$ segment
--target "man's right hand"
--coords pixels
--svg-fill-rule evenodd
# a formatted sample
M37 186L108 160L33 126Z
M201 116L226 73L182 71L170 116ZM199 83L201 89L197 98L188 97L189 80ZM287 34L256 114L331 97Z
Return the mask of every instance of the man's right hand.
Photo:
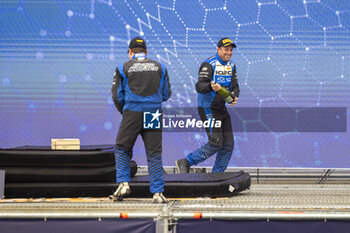
M213 90L217 92L218 91L221 89L221 85L216 83L213 81L211 81L211 86Z

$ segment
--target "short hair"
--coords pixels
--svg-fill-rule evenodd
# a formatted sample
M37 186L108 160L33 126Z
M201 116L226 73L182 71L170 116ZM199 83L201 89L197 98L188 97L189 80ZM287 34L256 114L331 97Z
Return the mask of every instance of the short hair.
M142 48L138 47L134 48L133 49L132 47L131 52L135 54L138 53L147 53L147 49Z

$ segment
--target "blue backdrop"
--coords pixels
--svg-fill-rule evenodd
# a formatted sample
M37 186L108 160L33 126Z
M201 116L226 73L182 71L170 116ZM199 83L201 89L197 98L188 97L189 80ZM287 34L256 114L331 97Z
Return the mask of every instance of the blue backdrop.
M89 233L94 233L98 232L103 233L107 233L111 232L118 233L130 232L139 233L152 233L156 232L156 223L151 219L104 219L100 220L94 219L49 219L44 221L43 219L0 219L0 226L2 232L11 233L39 233L43 232L60 233L82 232Z
M233 220L179 220L177 227L177 232L180 233L190 232L197 233L225 232L229 229L235 229L235 231L242 232L256 233L265 232L275 233L279 232L292 233L296 232L303 233L326 233L336 231L334 232L344 233L348 232L350 228L350 224L349 221L337 221L327 220L327 222L320 220L302 220L304 221L281 220L277 221L277 220L264 221L254 220L239 220L241 221Z
M261 0L257 1L225 0L165 0L159 1L143 0L83 0L79 1L57 0L26 0L10 1L0 0L0 147L6 148L24 145L50 145L50 138L80 138L82 145L114 144L121 117L114 107L110 92L115 67L128 59L126 51L130 39L141 34L147 42L150 57L164 63L168 68L173 94L164 107L195 107L197 100L194 88L200 63L216 52L216 43L220 38L228 36L237 44L232 60L236 63L241 91L238 107L348 107L350 100L350 1L344 0ZM235 134L235 150L229 166L270 167L349 167L350 133L264 133L240 132ZM163 142L164 165L174 165L175 160L181 158L208 140L204 132L164 133ZM142 139L135 144L134 159L140 164L146 164ZM209 166L213 164L213 158L200 165Z

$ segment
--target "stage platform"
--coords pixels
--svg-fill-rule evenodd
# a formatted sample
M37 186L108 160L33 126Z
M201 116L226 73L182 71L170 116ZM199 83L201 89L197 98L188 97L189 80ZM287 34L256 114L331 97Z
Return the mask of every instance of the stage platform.
M0 218L40 218L44 219L51 218L148 218L161 219L165 217L171 220L176 219L194 219L198 218L207 219L263 219L267 220L278 219L292 220L311 219L318 219L326 221L333 219L350 219L350 184L252 184L250 190L243 191L235 196L228 198L220 198L214 199L204 198L198 199L194 198L186 199L169 199L168 204L154 204L151 199L135 199L127 198L121 202L111 202L106 197L96 198L90 198L22 199L8 199L0 200Z

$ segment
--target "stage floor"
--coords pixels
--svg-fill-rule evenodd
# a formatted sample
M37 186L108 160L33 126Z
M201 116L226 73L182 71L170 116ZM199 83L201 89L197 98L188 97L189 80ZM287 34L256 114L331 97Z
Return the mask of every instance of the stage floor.
M169 199L168 204L154 204L151 199L125 199L121 202L110 202L107 197L99 198L77 198L31 199L6 199L0 200L0 218L119 218L160 218L165 215L171 218L188 218L261 219L350 219L350 184L256 184L252 184L250 190L243 191L236 196L228 198L208 199L210 198L192 199Z

